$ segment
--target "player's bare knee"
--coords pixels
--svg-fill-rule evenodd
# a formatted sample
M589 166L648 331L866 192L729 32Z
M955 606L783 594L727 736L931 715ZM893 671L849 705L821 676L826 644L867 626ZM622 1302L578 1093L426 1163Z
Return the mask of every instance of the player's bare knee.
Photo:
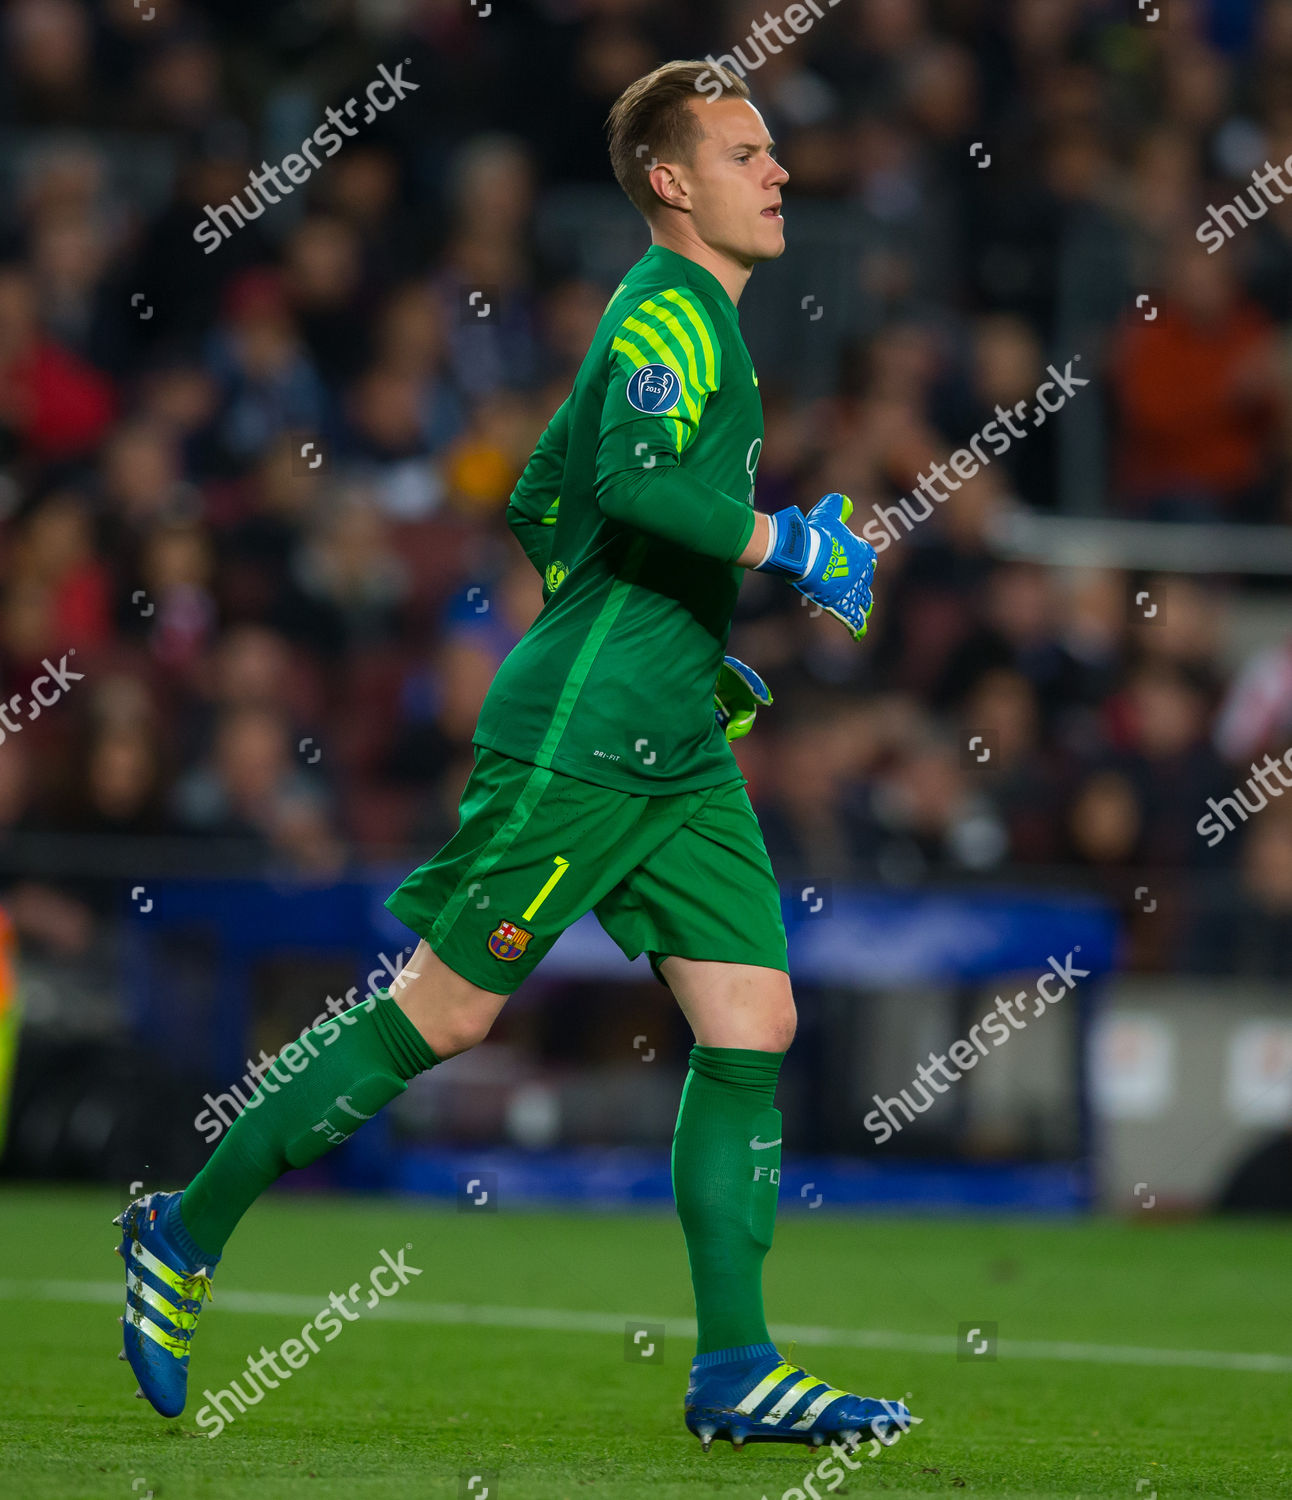
M402 1009L439 1060L443 1061L477 1045L487 1037L498 1012L505 998L480 991L478 1001L454 1004L448 997L425 996L397 997Z
M453 971L423 941L391 989L392 996L427 1044L441 1061L470 1049L486 1038L507 997L480 988Z
M483 1013L479 1008L443 1015L431 1023L426 1040L441 1060L468 1050L483 1041L489 1035L496 1012Z
M765 1050L783 1052L788 1050L795 1037L797 1025L797 1013L793 998L787 987L783 1003L777 1005L772 1015L767 1018L768 1037Z
M749 1020L758 1039L748 1044L758 1049L779 1052L787 1051L794 1039L797 1025L797 1014L789 974L766 975L767 983L762 987L758 1005L752 1010Z
M795 1034L795 1022L793 1017L777 1016L762 1016L756 1021L742 1027L723 1044L751 1050L780 1053L788 1051Z

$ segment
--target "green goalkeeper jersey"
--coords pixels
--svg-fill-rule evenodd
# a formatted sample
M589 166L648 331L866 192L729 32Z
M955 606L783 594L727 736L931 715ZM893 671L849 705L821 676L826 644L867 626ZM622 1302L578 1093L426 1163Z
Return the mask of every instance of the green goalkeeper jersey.
M608 304L570 394L546 429L511 498L507 519L543 578L543 610L500 667L481 710L475 742L517 759L593 783L634 793L673 794L743 780L713 710L713 697L743 570L733 564L753 534L753 484L764 431L757 380L732 301L711 272L656 244L634 265Z

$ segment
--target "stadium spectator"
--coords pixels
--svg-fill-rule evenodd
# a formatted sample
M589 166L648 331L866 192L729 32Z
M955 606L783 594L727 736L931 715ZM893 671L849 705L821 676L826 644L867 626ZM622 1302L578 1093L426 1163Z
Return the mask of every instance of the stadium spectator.
M1292 819L1284 807L1269 807L1244 830L1239 886L1227 889L1216 899L1198 903L1186 935L1185 967L1204 973L1286 981L1292 977Z
M246 272L233 283L226 298L228 325L212 334L208 350L208 365L221 393L216 426L221 447L235 468L246 468L283 434L320 435L327 415L326 390L302 341L280 277L267 269Z
M12 555L12 576L49 591L52 628L59 638L78 643L84 651L105 643L112 634L112 572L103 559L96 556L94 527L88 502L77 490L64 489L45 496L18 527Z
M1283 407L1273 328L1265 313L1236 285L1230 265L1193 245L1182 245L1172 253L1164 299L1153 322L1128 321L1121 330L1111 368L1121 424L1116 469L1118 490L1126 509L1165 519L1263 518L1271 512L1274 453Z
M1215 744L1220 754L1233 764L1245 765L1267 747L1279 756L1292 742L1292 636L1282 642L1260 649L1247 660L1228 688L1216 721Z
M1231 777L1208 742L1207 729L1213 704L1209 685L1177 664L1147 663L1133 672L1123 689L1107 702L1105 725L1116 763L1134 786L1143 817L1143 855L1148 864L1169 867L1222 860L1234 851L1223 842L1208 856L1194 826L1206 808L1208 798L1228 791Z
M33 465L87 456L105 435L115 412L116 400L110 383L76 354L46 336L40 326L36 290L31 276L15 266L0 267L0 441L13 445L19 458Z
M212 756L184 776L176 787L172 811L181 827L204 836L256 841L272 851L284 827L297 837L299 803L312 802L325 812L328 800L318 781L303 770L291 744L287 717L280 709L246 706L229 710L218 726ZM315 819L303 820L312 832L317 826Z
M93 66L91 21L88 11L74 0L19 0L5 12L4 27L10 89L6 112L10 122L31 126L89 126L103 123L103 91Z

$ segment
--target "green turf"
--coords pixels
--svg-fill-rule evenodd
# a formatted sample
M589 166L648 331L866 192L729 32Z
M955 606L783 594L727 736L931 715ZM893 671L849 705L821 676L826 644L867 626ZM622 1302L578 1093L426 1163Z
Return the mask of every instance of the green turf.
M834 1217L822 1212L782 1217L765 1281L772 1322L945 1336L942 1353L800 1345L793 1356L823 1378L868 1395L904 1397L925 1421L893 1449L865 1462L835 1493L971 1491L980 1495L1094 1497L1273 1496L1292 1494L1292 1374L1021 1358L1011 1340L1292 1355L1292 1232L1274 1225L928 1220ZM192 1422L200 1397L173 1423L134 1399L128 1367L117 1362L117 1309L105 1303L14 1299L10 1285L0 1303L0 1495L39 1499L162 1497L458 1497L463 1475L493 1469L499 1477L489 1500L556 1500L560 1497L669 1500L703 1496L780 1500L815 1464L800 1447L718 1448L706 1459L680 1422L691 1345L670 1332L661 1363L627 1363L622 1333L412 1322L366 1315L213 1441ZM680 1232L670 1215L467 1214L395 1201L324 1201L275 1197L254 1209L227 1252L196 1346L194 1392L238 1376L247 1355L299 1332L301 1315L221 1309L221 1293L289 1293L317 1306L366 1276L385 1247L425 1271L390 1301L393 1315L416 1303L459 1303L685 1320L692 1312ZM0 1281L111 1282L120 1276L109 1219L122 1205L98 1193L0 1191ZM963 1363L952 1352L957 1323L996 1320L1002 1347L995 1362Z

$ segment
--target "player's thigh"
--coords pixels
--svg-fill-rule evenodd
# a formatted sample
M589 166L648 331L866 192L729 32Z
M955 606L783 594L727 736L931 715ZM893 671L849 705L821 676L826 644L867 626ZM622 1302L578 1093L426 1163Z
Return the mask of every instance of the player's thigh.
M658 966L687 1019L699 1045L776 1052L786 1051L792 1043L796 1025L796 1012L788 973L746 964L684 959L669 955Z
M676 996L702 1044L784 1050L792 1039L795 1020L779 891L753 810L742 785L696 795L689 815L597 909L597 915L626 952L647 952Z
M657 836L644 819L650 799L595 786L482 749L462 796L459 830L433 858L410 874L385 902L389 909L424 940L445 967L475 987L502 997L516 989L564 931L625 876Z

